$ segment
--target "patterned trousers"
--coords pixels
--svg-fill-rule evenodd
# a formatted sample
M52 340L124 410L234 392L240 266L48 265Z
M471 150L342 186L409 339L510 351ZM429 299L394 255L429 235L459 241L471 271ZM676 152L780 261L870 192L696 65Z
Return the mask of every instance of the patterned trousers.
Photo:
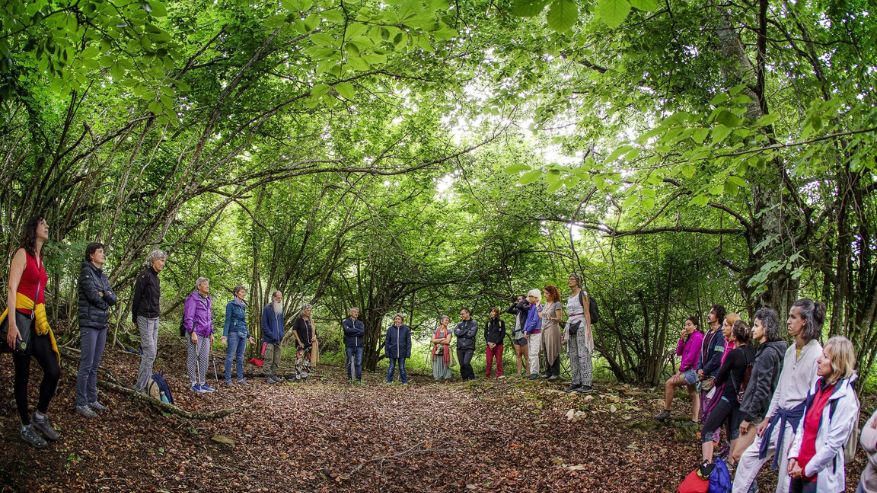
M191 342L190 336L187 336L187 373L191 384L206 385L206 376L210 351L210 343L211 341L209 337L198 337L196 345Z

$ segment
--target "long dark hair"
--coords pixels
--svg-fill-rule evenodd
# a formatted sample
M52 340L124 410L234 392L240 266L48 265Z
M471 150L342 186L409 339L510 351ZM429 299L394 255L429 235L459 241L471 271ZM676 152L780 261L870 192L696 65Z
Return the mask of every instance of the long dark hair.
M24 249L31 256L36 257L36 243L37 235L36 231L40 223L45 220L44 216L38 214L31 217L25 224L20 243L20 247Z

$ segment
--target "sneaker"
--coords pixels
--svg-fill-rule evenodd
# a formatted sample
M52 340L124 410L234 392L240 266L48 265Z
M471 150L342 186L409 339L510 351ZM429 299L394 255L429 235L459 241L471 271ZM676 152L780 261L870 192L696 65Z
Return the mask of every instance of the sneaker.
M529 380L537 380L539 379L539 375L535 373L531 374L530 373Z
M106 406L97 401L94 402L90 403L89 402L88 406L92 411L99 412L105 412L109 410Z
M232 380L225 380L225 385L231 387L229 386L233 386Z
M86 418L94 418L98 415L87 405L84 405L75 407L75 412L80 415Z
M581 387L581 385L577 384L572 384L574 385L571 385L564 391L569 393L571 392L575 392L578 391Z
M584 393L589 393L593 392L593 390L592 386L588 385L582 385L577 391L577 392Z
M697 471L697 475L704 480L708 480L712 472L716 465L705 460L699 467Z
M656 421L664 422L670 419L671 415L670 411L669 411L665 409L655 416Z
M548 379L550 381L554 381L560 378L556 375L551 375Z
M43 415L41 418L37 416L36 411L32 418L31 426L42 434L48 441L56 441L60 438L58 434L51 426L48 416Z
M504 375L500 375L496 378L499 379L504 379L507 377Z
M237 380L237 384L243 385L247 383L247 382L246 378L240 378L238 379Z
M270 376L266 379L266 383L271 384L275 384L279 382L274 376Z
M32 425L22 426L20 434L22 439L27 443L37 448L41 449L47 447L47 443L45 439L38 434Z
M201 385L197 384L192 384L191 386L191 390L196 393L204 393L204 391L202 389Z
M205 393L211 393L216 392L217 389L210 386L210 385L205 383L200 385L201 391Z

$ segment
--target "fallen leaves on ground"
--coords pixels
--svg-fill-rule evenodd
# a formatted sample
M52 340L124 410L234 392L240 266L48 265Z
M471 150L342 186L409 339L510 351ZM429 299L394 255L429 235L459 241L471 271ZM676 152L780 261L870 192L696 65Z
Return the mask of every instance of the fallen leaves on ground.
M217 393L200 395L189 392L182 353L175 359L158 362L171 385L179 408L203 412L232 406L238 411L225 418L198 422L161 414L122 395L101 391L101 399L111 410L97 419L86 420L73 412L75 369L65 365L59 394L49 412L63 439L40 452L19 441L16 414L10 407L11 364L0 356L0 401L5 410L0 431L0 485L4 489L27 491L153 491L450 492L471 491L671 492L697 464L701 447L683 422L685 399L677 400L679 421L669 427L653 422L659 390L625 385L600 386L593 395L566 394L560 384L513 379L439 384L424 376L414 376L410 385L385 385L380 374L368 374L366 386L348 386L341 369L323 366L308 381L270 385L252 377L246 385L220 386ZM136 376L138 357L114 351L104 365L129 386ZM864 464L861 455L848 471L848 484L854 485ZM35 403L40 371L33 365L30 403ZM759 477L763 492L775 481L766 466Z

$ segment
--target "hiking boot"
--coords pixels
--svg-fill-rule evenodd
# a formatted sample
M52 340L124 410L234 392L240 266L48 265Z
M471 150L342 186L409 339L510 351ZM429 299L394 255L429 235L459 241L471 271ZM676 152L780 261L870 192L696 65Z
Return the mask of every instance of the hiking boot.
M593 392L593 389L591 385L582 385L578 390L577 388L577 392L582 393L589 393Z
M560 378L559 377L558 375L552 375L548 377L549 382L550 381L554 381Z
M87 405L84 405L75 407L75 412L80 415L86 418L94 418L98 415Z
M237 380L237 384L242 385L246 384L247 382L246 378L240 378L238 379Z
M279 382L274 376L270 376L266 379L266 383L271 384L275 384Z
M204 383L206 384L201 384L201 391L205 393L211 393L216 392L217 389L212 387L208 384Z
M32 425L28 425L21 428L20 434L22 439L27 443L33 446L33 447L41 449L47 447L47 443L45 439L38 434Z
M533 373L528 377L530 381L531 380L537 380L539 379L539 375L535 373Z
M35 412L32 418L32 422L31 426L42 434L48 441L56 441L60 438L56 431L51 426L48 416L44 415L42 417L38 417L37 413Z
M581 388L581 385L577 384L571 384L567 389L566 387L565 392L569 393L579 391L577 390Z
M655 416L656 421L664 422L670 419L671 415L670 411L665 409Z
M712 472L716 465L705 460L699 467L697 471L697 475L704 480L708 480Z
M94 402L90 403L89 402L88 406L92 411L99 412L105 412L109 410L106 406L97 401Z

